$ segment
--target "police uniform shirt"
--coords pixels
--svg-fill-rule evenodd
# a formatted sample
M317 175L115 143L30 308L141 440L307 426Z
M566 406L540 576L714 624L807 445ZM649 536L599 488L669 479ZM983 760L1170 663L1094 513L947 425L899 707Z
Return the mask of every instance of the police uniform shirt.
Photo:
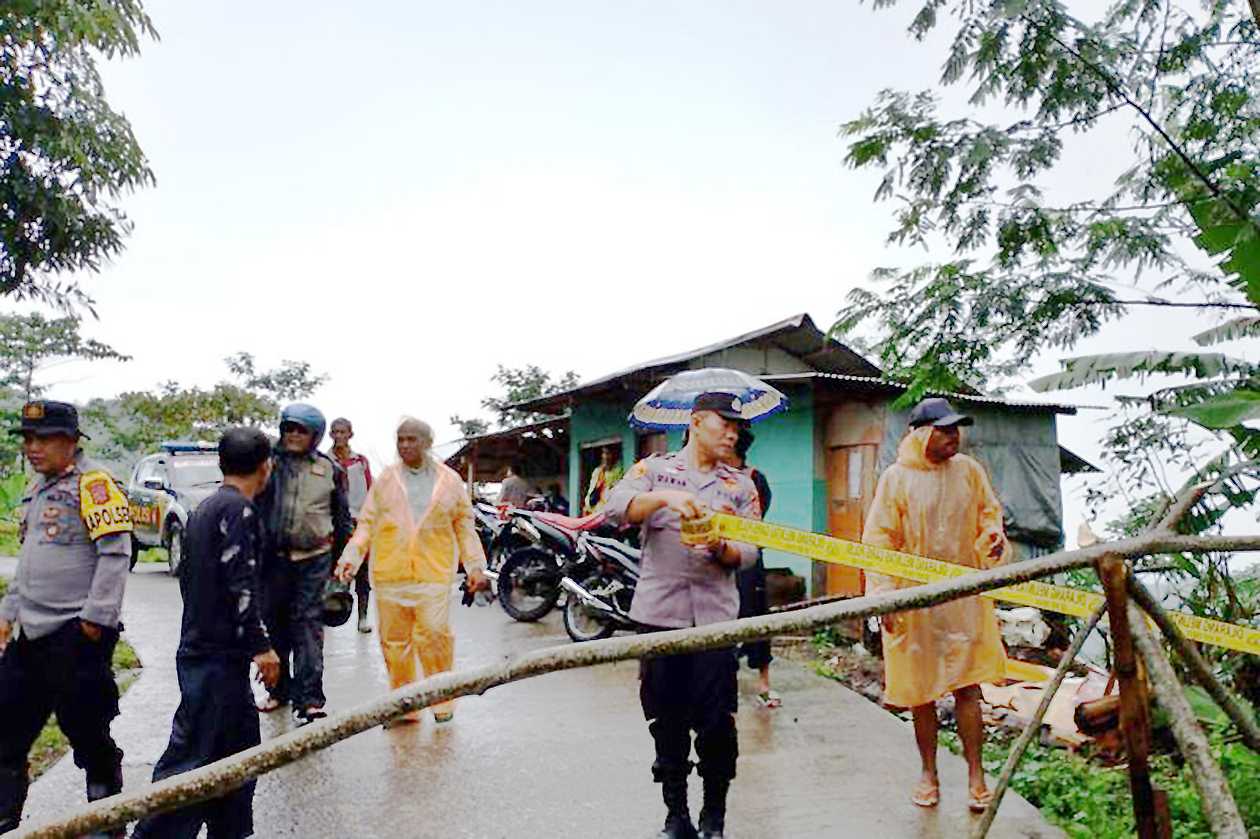
M680 515L666 507L652 513L642 525L641 575L632 603L630 615L637 622L653 627L680 628L737 619L739 609L739 596L734 573L707 556L707 551L685 547L680 540ZM708 473L689 464L686 450L641 460L610 493L605 510L612 523L623 524L628 507L636 496L653 490L678 490L693 493L701 504L713 511L759 519L760 511L756 487L747 475L724 464L718 464ZM757 547L743 543L729 542L740 554L740 567L751 567L757 559Z
M14 585L0 604L0 619L18 623L25 638L36 639L50 634L70 620L79 619L112 629L118 625L130 563L132 527L127 499L109 473L79 452L70 468L56 477L38 476L22 499L21 548Z

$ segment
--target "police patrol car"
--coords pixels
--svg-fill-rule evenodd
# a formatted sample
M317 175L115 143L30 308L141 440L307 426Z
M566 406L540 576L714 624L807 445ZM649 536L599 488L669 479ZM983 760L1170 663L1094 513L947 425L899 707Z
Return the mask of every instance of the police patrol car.
M166 442L159 445L161 452L144 457L133 470L127 491L133 525L132 548L133 567L140 551L146 548L166 547L170 574L175 574L182 559L184 548L184 537L189 516L198 504L213 493L222 482L216 444L203 442Z

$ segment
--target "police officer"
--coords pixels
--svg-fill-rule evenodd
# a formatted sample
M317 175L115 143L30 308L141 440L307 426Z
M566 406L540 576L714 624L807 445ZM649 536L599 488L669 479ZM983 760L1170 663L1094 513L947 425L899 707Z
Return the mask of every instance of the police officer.
M110 723L118 713L118 692L111 668L130 557L131 520L126 497L109 474L82 454L77 410L68 403L40 400L24 404L20 426L10 431L23 437L23 453L37 475L24 496L20 535L22 545L15 584L0 604L0 807L0 834L18 826L28 786L28 752L52 711L74 750L74 763L86 772L88 800L97 800L122 791L121 754L110 734ZM121 832L95 835L122 836Z
M757 489L748 476L728 465L743 423L732 394L704 393L695 400L690 419L688 443L681 451L640 461L612 491L605 509L612 522L642 525L641 576L629 614L648 631L681 628L737 619L740 604L734 571L752 566L758 557L755 546L708 537L708 542L695 548L682 544L681 521L700 518L709 511L760 517ZM734 647L646 659L641 664L640 701L655 743L654 779L660 784L668 812L661 838L688 839L697 835L689 813L686 779L690 771L691 731L695 733L698 772L704 780L704 802L699 821L700 836L713 839L723 836L727 790L735 774L738 743L734 716L737 704L737 660Z

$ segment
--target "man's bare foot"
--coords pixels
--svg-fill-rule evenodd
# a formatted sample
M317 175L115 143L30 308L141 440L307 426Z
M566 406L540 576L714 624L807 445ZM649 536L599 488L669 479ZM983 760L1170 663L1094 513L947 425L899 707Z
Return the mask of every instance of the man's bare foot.
M993 792L988 789L983 779L976 783L969 784L969 809L974 813L983 813L993 798Z

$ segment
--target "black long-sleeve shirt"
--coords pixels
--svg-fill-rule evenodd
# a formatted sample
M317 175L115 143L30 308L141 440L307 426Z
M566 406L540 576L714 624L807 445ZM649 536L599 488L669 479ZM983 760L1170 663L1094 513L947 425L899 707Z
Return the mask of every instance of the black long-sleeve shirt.
M179 570L179 581L184 604L179 651L180 656L236 656L251 657L272 647L261 618L262 520L252 503L233 487L221 486L216 493L201 503L190 517L186 537L186 554Z

